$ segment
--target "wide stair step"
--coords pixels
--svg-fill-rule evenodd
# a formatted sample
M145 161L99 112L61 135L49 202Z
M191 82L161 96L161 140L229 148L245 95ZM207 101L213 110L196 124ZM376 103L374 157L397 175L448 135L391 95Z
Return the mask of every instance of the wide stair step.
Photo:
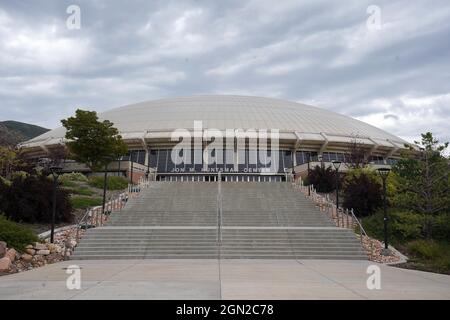
M359 241L352 230L336 228L334 222L288 183L222 182L222 230L218 233L217 194L217 183L205 182L153 182L148 189L143 189L139 197L130 199L124 210L112 214L106 226L87 230L80 243L74 251L73 259L263 259L340 259L344 260L367 259Z

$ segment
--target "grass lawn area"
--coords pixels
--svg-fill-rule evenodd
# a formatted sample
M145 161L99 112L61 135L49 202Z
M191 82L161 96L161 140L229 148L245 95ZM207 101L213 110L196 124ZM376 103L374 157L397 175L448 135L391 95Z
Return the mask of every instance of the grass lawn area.
M72 205L74 209L86 209L90 207L102 205L102 198L98 197L96 197L78 196L76 195L71 197L71 199Z

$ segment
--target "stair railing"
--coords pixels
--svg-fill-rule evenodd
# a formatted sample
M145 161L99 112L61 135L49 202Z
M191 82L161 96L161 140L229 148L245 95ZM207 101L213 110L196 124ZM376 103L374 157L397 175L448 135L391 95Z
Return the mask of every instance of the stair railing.
M218 172L217 182L218 182L217 202L217 243L221 245L222 239L222 229L221 231L222 225L222 203L221 176L221 172Z
M150 179L143 177L141 177L136 185L129 184L126 192L121 193L118 197L112 200L108 201L105 205L105 210L103 211L101 206L92 207L87 209L85 213L80 219L77 224L76 237L77 241L80 237L79 229L85 229L92 228L102 226L106 222L108 218L111 213L116 211L120 211L124 208L130 197L136 197L140 192L144 188L148 188L150 184Z
M354 230L358 228L361 245L363 242L363 236L368 237L366 232L361 223L354 213L354 209L350 209L337 208L335 204L331 201L328 195L323 196L323 195L318 194L316 190L313 185L305 186L303 180L299 178L293 182L294 187L298 189L318 207L321 211L325 211L335 223L337 227L347 228ZM373 246L371 242L371 249L373 249Z

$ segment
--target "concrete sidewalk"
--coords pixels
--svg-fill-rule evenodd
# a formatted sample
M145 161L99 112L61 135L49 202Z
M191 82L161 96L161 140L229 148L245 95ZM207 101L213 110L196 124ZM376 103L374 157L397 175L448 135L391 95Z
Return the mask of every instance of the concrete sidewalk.
M221 260L177 260L114 260L104 261L88 260L86 261L68 261L47 266L23 273L0 277L0 299L450 299L450 276L396 268L377 264L381 270L381 290L369 290L365 284L369 276L366 272L368 266L375 264L367 261L292 260ZM80 290L69 290L66 286L66 268L70 265L77 265L81 267L81 278L82 282Z

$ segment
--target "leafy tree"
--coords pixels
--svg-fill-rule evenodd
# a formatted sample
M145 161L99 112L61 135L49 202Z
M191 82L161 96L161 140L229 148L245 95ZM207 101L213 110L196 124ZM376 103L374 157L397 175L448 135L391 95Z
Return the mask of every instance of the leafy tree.
M335 171L329 166L325 167L324 165L318 165L309 171L307 180L308 184L312 184L316 189L319 192L327 193L335 190L336 180Z
M109 120L99 121L96 112L86 111L78 109L75 116L61 121L63 125L67 130L65 137L70 141L66 144L74 160L85 164L94 171L100 170L112 160L121 155L126 154L127 148L118 131Z
M0 146L0 176L4 177L5 178L9 178L12 172L14 167L17 163L17 153L13 148Z
M427 215L431 215L450 210L450 169L449 160L443 154L444 150L448 147L448 143L440 144L438 140L433 137L432 133L428 132L423 134L421 142L415 142L419 147L420 150L411 149L404 156L393 168L393 172L396 178L395 184L396 190L396 194L393 199L396 206L412 210Z
M373 214L383 203L381 179L374 170L366 169L354 169L348 171L344 180L343 187L344 200L343 205L346 208L353 208L358 216L367 216Z

